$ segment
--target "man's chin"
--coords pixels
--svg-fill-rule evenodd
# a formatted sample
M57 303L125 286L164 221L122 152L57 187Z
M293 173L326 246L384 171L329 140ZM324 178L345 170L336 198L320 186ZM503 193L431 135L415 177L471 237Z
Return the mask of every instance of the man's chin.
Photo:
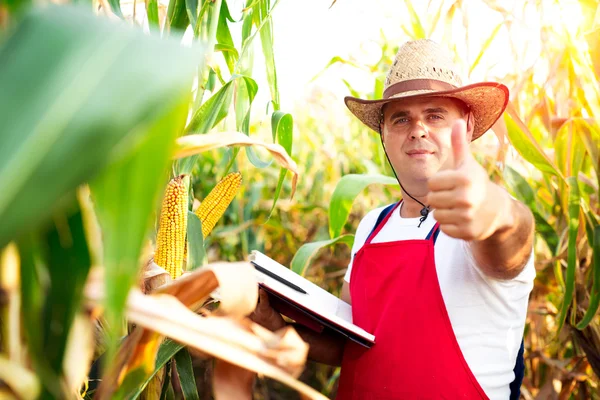
M431 170L427 170L417 169L408 172L402 175L407 177L405 178L417 182L422 182L427 183L429 179L435 175L437 171Z

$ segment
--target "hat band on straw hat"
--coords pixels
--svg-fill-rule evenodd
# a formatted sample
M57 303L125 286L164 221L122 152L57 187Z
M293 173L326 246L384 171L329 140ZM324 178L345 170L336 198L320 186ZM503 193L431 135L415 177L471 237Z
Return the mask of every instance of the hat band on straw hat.
M456 86L455 86L443 81L432 79L415 79L398 82L391 85L384 91L383 98L387 99L395 95L406 92L417 90L426 90L443 91L456 89Z

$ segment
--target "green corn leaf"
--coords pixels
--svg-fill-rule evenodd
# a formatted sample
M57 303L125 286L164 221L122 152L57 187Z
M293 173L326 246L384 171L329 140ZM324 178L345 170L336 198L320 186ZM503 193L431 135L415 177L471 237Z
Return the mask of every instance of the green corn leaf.
M521 121L510 102L505 115L505 120L507 127L508 137L511 143L523 158L532 164L539 170L557 176L562 182L566 182L564 176L546 155L525 124Z
M252 30L253 16L253 10L251 7L245 6L246 11L244 13L242 20L242 44L246 44L244 43L250 38Z
M191 25L195 32L198 16L198 0L185 0L185 3L187 15Z
M237 130L242 132L248 135L250 130L250 116L252 104L258 90L258 86L254 80L246 76L241 76L242 80L237 87L235 106L236 118L236 124ZM264 168L270 166L273 160L266 161L262 161L253 147L246 147L245 150L248 158L251 163L258 168Z
M267 161L263 161L258 154L256 150L252 147L247 147L244 149L248 158L248 159L252 164L253 165L258 168L264 168L268 167L272 164L273 160L271 159Z
M230 73L233 74L235 64L239 58L239 55L232 38L228 23L228 19L232 21L228 6L226 1L222 1L221 6L216 34L217 45L215 47L215 51L222 51L222 52Z
M80 209L76 209L54 214L54 222L48 231L43 232L42 241L45 245L46 255L45 259L50 279L50 285L46 300L43 330L45 334L44 349L44 357L48 360L53 371L58 375L62 374L65 351L69 332L76 314L79 310L83 296L83 289L91 263L91 258L87 243L84 218Z
M204 1L201 8L196 21L195 26L192 26L194 38L205 45L207 49L212 51L215 41L215 35L217 28L219 16L221 0L215 0L213 1ZM204 93L206 89L208 79L210 78L210 72L211 68L206 65L206 62L202 62L197 69L197 77L198 81L197 85L196 96L193 108L194 113L201 105L204 98Z
M273 142L277 142L285 149L288 154L291 154L293 141L293 118L291 114L280 111L274 111L271 118L271 123Z
M509 166L506 166L503 172L503 176L505 181L510 188L516 196L521 201L528 206L533 209L535 208L535 195L533 190L529 184L522 175L517 172L516 170Z
M13 17L17 15L30 8L34 0L3 0L3 6L7 9L10 16Z
M111 9L117 16L123 18L122 10L121 9L120 4L120 0L108 0L109 5L110 3Z
M184 96L184 101L171 107L159 120L143 128L147 132L146 137L137 144L136 152L116 162L90 184L98 217L103 233L105 277L106 287L106 317L110 328L121 326L126 299L131 287L136 282L139 266L138 261L144 240L152 225L152 216L159 203L168 175L170 160L177 133L181 131L185 122L188 100ZM110 360L116 348L116 341L121 334L117 331L111 331L107 359Z
M166 27L169 29L166 31L170 33L176 31L184 31L189 24L189 19L186 6L186 0L170 0L167 12Z
M123 382L112 396L113 399L126 399L133 400L138 398L151 380L161 368L162 368L185 346L166 338L161 344L158 350L154 369L149 375L145 373L141 367L128 373L124 379ZM168 385L166 381L164 385Z
M236 76L236 78L240 78L242 82L238 82L235 105L236 113L236 129L248 135L249 133L249 120L252 104L258 90L258 84L253 79L248 76Z
M199 398L193 369L191 357L187 349L184 348L175 354L175 363L184 399L187 400L199 400Z
M232 101L234 86L231 80L224 85L212 96L197 109L193 115L188 125L185 130L185 134L198 133L206 133L215 126L227 116L229 107ZM179 161L176 165L176 170L177 174L190 174L195 166L199 156L195 156L187 157Z
M57 398L69 398L69 389L65 387L65 379L63 369L68 340L75 317L80 310L83 297L83 290L92 261L91 249L87 244L95 241L88 237L92 210L88 200L87 207L76 201L71 194L61 208L53 214L52 222L42 225L37 231L18 240L21 260L22 294L22 309L25 327L24 332L28 339L28 354L32 361L33 366L43 386L42 398L49 396Z
M579 226L580 202L580 194L577 179L574 177L569 177L567 180L569 188L568 211L569 224L568 237L567 264L567 270L565 284L565 291L562 306L558 317L559 331L562 327L567 313L572 300L575 286L575 275L577 264L577 237Z
M582 330L586 328L593 319L597 312L600 305L600 226L596 226L593 232L593 250L592 271L593 283L588 308L581 321L576 326L577 329Z
M177 400L173 386L172 381L169 381L167 387L167 389L165 393L164 398L161 398L161 400Z
M588 240L588 244L592 249L594 245L593 237L594 239L594 232L593 234L594 229L600 225L600 223L594 213L591 210L586 212L585 216L586 232Z
M584 118L579 122L582 126L578 133L581 135L581 139L590 158L597 177L598 187L600 187L600 131L597 124L590 124ZM598 9L600 10L600 5Z
M216 86L217 74L213 68L210 68L209 73L209 77L206 84L206 89L212 92Z
M586 150L583 142L581 139L582 135L580 133L584 128L575 120L571 119L562 125L558 132L554 145L557 164L565 176L577 176L583 165L586 155Z
M224 85L199 108L193 115L186 129L186 134L195 133L206 133L226 117L228 113L228 109L233 97L233 79Z
M250 12L244 16L242 31L242 49L240 53L240 63L247 58L247 53L251 53L252 43L258 33L260 35L263 29L271 20L271 16L276 7L279 3L279 0L276 0L267 15L260 14L256 7L261 7L263 2L268 0L259 0L253 4ZM248 71L238 67L238 73L250 76ZM251 28L252 24L256 24L257 28L255 32L251 34Z
M207 45L208 48L212 48L214 45L216 37L216 33L218 26L219 16L221 8L221 0L213 0L209 1L204 1L198 16L198 21L196 24L194 31L194 37L200 40Z
M260 33L262 49L265 61L265 65L267 76L267 80L269 85L271 96L275 111L279 110L280 98L277 81L277 77L274 54L273 51L274 46L273 29L273 25L271 17L271 13L268 9L269 0L262 0L259 6L261 21L263 24Z
M356 68L361 68L361 66L349 60L343 58L339 56L334 56L323 69L313 76L309 82L311 83L314 81L333 65L339 63L343 64L350 65ZM354 96L353 94L354 97L361 97L358 95Z
M425 39L426 37L425 31L422 25L419 17L413 7L411 0L405 0L405 4L411 20L412 32L410 32L410 36L414 39Z
M17 242L19 251L21 288L21 310L23 325L23 334L26 338L29 356L33 369L43 385L43 392L49 398L66 398L68 391L61 383L61 376L54 371L49 361L44 355L45 350L44 346L45 334L43 327L44 317L44 307L46 300L44 294L48 288L49 282L48 276L49 272L46 266L42 249L46 245L41 243L39 235L35 232L21 236Z
M536 227L536 232L541 235L544 240L554 255L558 250L559 239L556 231L537 210L537 207L535 203L535 193L527 181L515 170L511 166L506 166L503 173L505 182L518 199L528 206L531 210L534 216Z
M536 210L532 209L532 212L535 220L536 232L541 235L551 251L553 255L557 255L559 248L559 238L557 233L554 227L548 223L546 219Z
M188 211L187 239L188 253L188 261L186 269L189 271L197 268L203 265L206 256L202 231L202 224L200 219L192 211Z
M118 188L105 197L97 190L97 209L104 231L106 277L111 283L107 285L106 314L110 322L110 351L114 351L121 324L123 305L130 286L136 279L139 252L156 196L148 195L154 190L162 175L166 170L175 136L185 121L187 97L197 56L172 41L153 38L121 25L116 25L81 9L65 7L48 7L30 14L0 51L3 60L0 78L3 90L0 96L0 114L6 128L0 153L5 152L0 170L0 182L5 183L5 189L0 196L0 213L7 238L37 226L46 219L64 196L85 181L104 182L103 187ZM55 343L51 348L61 351L61 343ZM49 42L39 43L38 37L45 37ZM120 243L115 242L115 237L126 237ZM115 203L123 195L126 201ZM148 158L146 154L154 154L156 158ZM41 74L38 65L45 65ZM140 172L144 179L136 179Z
M291 114L279 111L275 111L272 115L271 120L272 133L274 142L276 141L283 146L287 153L291 156L293 137L293 118ZM272 206L269 214L269 218L271 216L281 192L287 169L281 168Z
M329 232L331 238L339 237L347 220L353 203L356 197L368 186L372 184L394 185L398 185L397 179L391 177L382 175L354 174L350 174L342 177L337 184L331 199L329 207Z
M293 257L291 264L291 269L300 275L304 276L312 260L320 250L338 243L342 243L351 248L354 242L354 235L348 234L339 236L329 240L325 240L303 244Z
M236 122L240 129L249 128L250 106L258 90L258 86L254 80L247 76L237 75L233 75L230 81L224 85L212 96L197 109L185 130L185 134L200 133L206 133L224 119L228 114L236 85L233 83L237 83L238 91L236 101ZM199 156L192 156L181 160L177 167L177 173L181 173L190 174Z
M384 89L384 83L382 79L375 79L374 86L373 97L374 99L381 98L382 98Z
M353 97L361 98L360 97L360 93L353 89L353 88L349 82L344 79L342 79L342 81L348 89Z
M158 4L157 0L148 0L146 4L147 15L149 27L152 28L156 29L158 31L159 27Z
M236 61L239 56L238 52L236 48L230 45L222 44L215 44L214 48L215 52L221 52L225 53L229 52L234 58L234 62ZM229 71L232 72L232 69Z
M97 175L104 166L126 155L145 136L148 125L166 104L187 95L197 56L169 40L159 40L124 26L107 21L77 7L63 6L51 6L32 12L0 48L0 87L0 118L3 122L3 133L0 142L0 182L3 186L0 196L0 246L48 217L59 199L82 183ZM43 73L39 71L38 65L44 65ZM40 37L48 39L42 43Z

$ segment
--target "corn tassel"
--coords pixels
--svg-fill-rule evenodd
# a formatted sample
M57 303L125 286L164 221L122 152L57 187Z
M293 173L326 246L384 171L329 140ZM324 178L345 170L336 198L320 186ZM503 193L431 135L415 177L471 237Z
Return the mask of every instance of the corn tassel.
M166 270L174 280L182 274L182 268L184 257L184 248L186 243L188 200L189 176L185 175L180 175L169 182L164 196L160 215L159 226L156 243L156 250L154 258L155 263Z
M202 202L195 212L201 221L203 237L206 238L223 214L239 190L242 180L241 173L235 172L227 175L216 185Z

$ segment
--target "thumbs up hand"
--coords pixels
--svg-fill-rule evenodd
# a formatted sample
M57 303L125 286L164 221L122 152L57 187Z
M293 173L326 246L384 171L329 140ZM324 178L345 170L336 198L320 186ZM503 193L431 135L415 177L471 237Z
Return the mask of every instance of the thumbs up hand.
M460 119L453 126L451 139L453 160L449 168L439 171L428 180L429 192L427 198L427 203L435 212L435 217L444 233L452 237L465 240L483 240L491 236L499 227L499 217L502 211L506 209L507 193L490 181L486 171L472 156L467 139L467 127L464 120Z

